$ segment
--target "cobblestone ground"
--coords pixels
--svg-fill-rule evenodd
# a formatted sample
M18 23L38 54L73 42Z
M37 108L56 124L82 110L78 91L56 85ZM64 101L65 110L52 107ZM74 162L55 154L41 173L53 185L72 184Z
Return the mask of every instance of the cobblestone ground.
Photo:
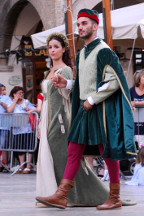
M4 174L0 173L0 215L3 216L96 216L101 214L101 216L108 216L112 215L121 216L139 216L144 214L144 186L125 186L123 180L121 180L121 200L136 200L138 204L133 206L124 206L120 209L115 210L99 211L94 207L69 207L65 209L67 210L62 210L54 208L44 208L36 207L35 202L35 183L36 175L34 174L22 175L24 174L16 174L12 177L11 174ZM109 182L104 182L108 186Z

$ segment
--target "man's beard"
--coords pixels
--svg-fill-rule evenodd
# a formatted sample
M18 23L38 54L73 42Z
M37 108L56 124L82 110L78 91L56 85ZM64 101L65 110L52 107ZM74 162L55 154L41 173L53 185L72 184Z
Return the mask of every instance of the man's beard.
M85 40L85 39L89 39L92 35L93 34L92 30L92 26L89 31L88 31L86 35L82 36L80 36L81 38Z

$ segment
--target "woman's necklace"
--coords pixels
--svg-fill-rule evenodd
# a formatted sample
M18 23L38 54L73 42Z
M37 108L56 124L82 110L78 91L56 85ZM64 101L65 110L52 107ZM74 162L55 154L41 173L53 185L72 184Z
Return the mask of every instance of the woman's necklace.
M51 68L54 72L59 69L65 66L65 64L63 62L62 64L55 66Z
M54 67L50 68L50 71L46 79L48 79L48 80L52 78L54 75L55 71L56 71L61 68L65 66L65 64L61 64L63 65L59 65L59 67L57 66L58 67Z
M49 80L53 77L54 73L54 70L52 69L50 69L50 72L48 74L46 79Z
M140 87L136 87L136 91L139 96L142 96L144 93L144 87L142 90Z

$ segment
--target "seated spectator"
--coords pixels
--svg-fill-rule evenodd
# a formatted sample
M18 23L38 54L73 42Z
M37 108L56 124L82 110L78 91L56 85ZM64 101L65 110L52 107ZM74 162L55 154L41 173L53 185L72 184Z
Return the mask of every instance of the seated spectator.
M41 108L42 110L43 98L43 94L41 93L40 92L37 96L37 104L35 108L28 111L28 113L35 112L37 112L39 115L40 117ZM34 161L37 162L38 155L39 145L39 139L37 141L37 148L34 153ZM37 136L39 137L39 135Z
M19 86L15 86L11 91L10 95L13 100L9 102L8 106L7 107L7 112L10 113L26 113L27 111L35 108L29 101L29 100L23 98L23 87ZM13 145L15 145L14 149L18 147L16 146L19 142L22 147L22 149L27 149L29 145L32 145L31 141L32 142L34 142L34 139L31 140L31 137L33 137L31 124L29 123L28 122L27 126L15 127L13 129L13 135L14 133L13 140ZM28 162L26 165L26 167L22 166L21 169L20 169L16 172L19 173L27 174L31 172L31 167L32 157L33 157L32 153L29 153L28 156ZM18 152L18 154L20 165L22 165L25 161L25 159L26 153L22 152Z
M7 127L3 127L1 124L0 129L0 148L2 149L6 149L8 145L9 133L9 129ZM7 108L7 102L11 99L7 96L2 94L2 90L3 86L0 82L0 114L3 114L7 112L6 110ZM2 151L2 163L6 166L7 166L8 160L7 151ZM0 172L7 172L7 171L2 165L1 163L0 165ZM1 116L0 118L1 120Z
M133 109L137 106L144 106L144 69L142 69L140 70L135 72L134 77L134 85L131 89L130 87L130 92L132 104ZM144 123L135 122L135 141L138 143L139 147L144 143Z
M131 181L124 182L126 183L124 184L131 185L137 185L139 186L144 185L144 144L142 144L140 149L139 150L139 151L136 158L136 164L134 168L134 173L132 178Z

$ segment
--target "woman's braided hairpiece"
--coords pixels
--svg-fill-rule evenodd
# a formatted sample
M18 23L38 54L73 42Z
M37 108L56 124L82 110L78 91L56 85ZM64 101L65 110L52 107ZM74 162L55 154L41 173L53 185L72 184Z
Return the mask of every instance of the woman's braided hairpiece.
M66 36L61 33L56 32L51 34L50 34L47 39L46 41L48 46L50 40L54 37L57 36L55 37L60 37L64 42L65 45L65 49L68 50L69 48L69 43L66 37Z

